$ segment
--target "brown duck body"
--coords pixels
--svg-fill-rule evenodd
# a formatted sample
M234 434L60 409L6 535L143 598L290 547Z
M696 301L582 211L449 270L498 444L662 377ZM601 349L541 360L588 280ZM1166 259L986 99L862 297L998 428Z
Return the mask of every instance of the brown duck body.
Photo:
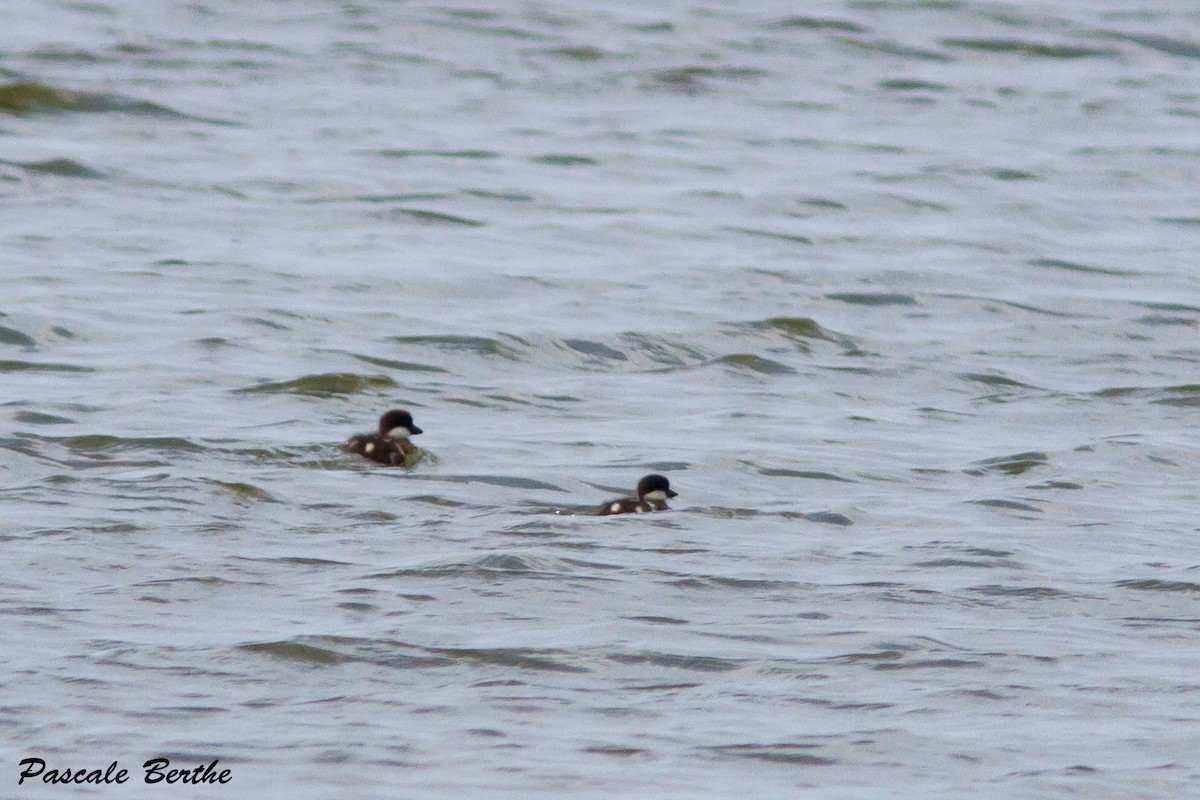
M377 463L390 466L412 466L419 458L419 449L406 439L396 440L378 433L356 435L340 446L343 451L357 454Z
M618 499L601 505L596 511L596 515L603 516L630 513L644 513L668 510L666 499L678 496L670 488L668 479L660 475L652 474L644 477L637 485L637 496Z
M398 409L385 413L380 419L378 432L358 435L352 437L340 446L343 451L356 454L375 462L387 466L399 466L411 468L425 455L424 451L412 444L408 437L422 433L421 429L415 425L410 413L404 410Z
M642 500L630 497L611 501L600 506L596 514L601 516L628 513L642 513L667 510L668 506L664 500Z

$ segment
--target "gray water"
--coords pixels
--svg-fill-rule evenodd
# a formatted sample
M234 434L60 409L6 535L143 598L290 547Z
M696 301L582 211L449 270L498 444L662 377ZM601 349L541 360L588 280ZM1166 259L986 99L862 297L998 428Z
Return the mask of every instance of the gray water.
M840 2L488 3L7 1L0 31L0 509L0 714L3 797L422 798L463 797L1180 798L1200 781L1200 558L1195 507L1200 401L1200 11L1177 2ZM411 408L431 458L410 472L373 466L334 449L392 407ZM657 470L681 493L669 513L603 519L585 515ZM35 756L57 769L122 765L135 777L120 787L17 785L19 759ZM146 787L140 764L158 756L186 769L218 758L232 785Z

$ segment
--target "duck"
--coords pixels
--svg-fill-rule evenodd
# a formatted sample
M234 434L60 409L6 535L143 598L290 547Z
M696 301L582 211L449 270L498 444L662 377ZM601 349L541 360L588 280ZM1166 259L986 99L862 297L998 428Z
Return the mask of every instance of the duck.
M670 489L669 480L664 476L657 474L651 474L642 478L637 485L637 497L628 497L615 500L603 504L596 510L596 515L601 516L629 513L638 513L667 510L666 499L677 497L677 492Z
M345 452L357 454L367 459L386 466L399 466L411 468L425 455L424 451L412 444L408 439L412 436L423 433L423 430L415 425L411 413L401 408L384 413L380 418L377 432L353 436L339 447Z

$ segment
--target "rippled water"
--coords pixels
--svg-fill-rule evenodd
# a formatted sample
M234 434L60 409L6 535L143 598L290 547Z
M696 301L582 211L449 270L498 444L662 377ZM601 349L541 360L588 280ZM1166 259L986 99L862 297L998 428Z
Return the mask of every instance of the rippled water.
M1200 781L1200 554L1195 516L1200 308L1200 13L1182 3L831 2L808 8L780 2L426 4L378 2L11 2L0 35L0 370L3 567L0 699L5 781L21 797L61 790L15 785L18 759L38 755L55 767L139 766L158 755L185 767L220 759L241 792L273 797L1181 797ZM396 405L412 409L432 458L410 472L374 467L333 447ZM668 474L680 495L671 513L619 518L585 516L652 470ZM160 796L133 784L68 790L73 795ZM174 787L179 796L230 797L231 787Z

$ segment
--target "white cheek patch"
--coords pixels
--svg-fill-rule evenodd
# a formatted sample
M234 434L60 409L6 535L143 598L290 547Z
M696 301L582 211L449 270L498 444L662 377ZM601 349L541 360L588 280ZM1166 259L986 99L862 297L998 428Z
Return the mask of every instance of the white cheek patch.
M368 454L372 453L375 449L375 445L372 443L367 443L364 448L364 452Z
M665 490L655 490L644 495L645 500L656 501L665 501L667 497Z
M411 430L405 426L398 426L391 429L388 433L389 437L395 440L408 439L411 435Z
M610 513L616 513L620 512L621 508L621 503L613 503L610 507Z

